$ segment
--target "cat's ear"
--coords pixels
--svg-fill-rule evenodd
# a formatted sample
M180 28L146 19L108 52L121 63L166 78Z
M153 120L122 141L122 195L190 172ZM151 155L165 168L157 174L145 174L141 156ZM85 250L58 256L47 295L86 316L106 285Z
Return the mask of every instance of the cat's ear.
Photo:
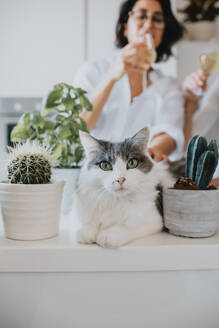
M132 142L138 146L141 150L142 152L146 152L149 139L150 132L149 127L145 127L139 131L131 138Z
M98 140L97 140L89 134L85 132L80 130L79 133L81 143L85 151L86 156L87 156L91 153L95 151L99 148L99 145Z

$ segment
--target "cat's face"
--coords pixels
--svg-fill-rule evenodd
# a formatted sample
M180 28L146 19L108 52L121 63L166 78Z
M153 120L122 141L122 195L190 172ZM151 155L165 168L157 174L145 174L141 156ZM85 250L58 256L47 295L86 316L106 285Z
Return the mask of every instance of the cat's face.
M137 133L134 137L127 139L123 142L119 143L112 143L95 139L88 134L83 132L80 135L81 141L86 153L87 174L96 186L104 188L103 190L116 195L126 195L137 191L145 181L145 175L151 171L153 164L151 160L147 155L146 151L149 134L148 128L144 128Z

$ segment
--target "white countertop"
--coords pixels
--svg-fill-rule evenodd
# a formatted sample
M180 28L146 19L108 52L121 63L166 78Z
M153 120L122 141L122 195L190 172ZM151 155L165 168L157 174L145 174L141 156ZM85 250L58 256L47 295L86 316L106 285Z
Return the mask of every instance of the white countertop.
M164 232L142 239L119 249L104 249L96 245L85 245L77 244L75 237L75 231L72 220L67 217L63 217L61 221L60 232L57 237L45 240L37 241L17 241L8 239L4 236L3 225L0 218L0 272L92 272L115 271L156 271L179 270L206 270L219 269L219 233L209 238L196 239L177 237Z

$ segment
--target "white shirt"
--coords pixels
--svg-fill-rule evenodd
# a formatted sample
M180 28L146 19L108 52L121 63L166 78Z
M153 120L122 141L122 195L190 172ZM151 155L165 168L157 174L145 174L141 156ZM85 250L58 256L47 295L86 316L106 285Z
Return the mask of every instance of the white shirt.
M219 73L216 73L211 75L208 82L208 87L205 93L204 94L198 110L195 113L193 117L193 134L197 134L206 135L208 132L213 126L219 117Z
M99 119L91 133L94 137L115 142L121 141L128 137L132 136L145 126L150 126L150 140L157 134L164 132L171 136L176 142L176 147L169 157L171 161L181 158L183 154L184 139L183 132L184 110L184 99L183 94L177 84L176 80L169 77L165 77L159 70L155 70L150 73L152 85L144 89L142 93L131 101L130 87L127 74L114 84L106 103L103 108ZM84 64L75 77L73 83L74 87L79 87L87 91L89 95L97 85L103 78L116 56L110 58L96 61Z

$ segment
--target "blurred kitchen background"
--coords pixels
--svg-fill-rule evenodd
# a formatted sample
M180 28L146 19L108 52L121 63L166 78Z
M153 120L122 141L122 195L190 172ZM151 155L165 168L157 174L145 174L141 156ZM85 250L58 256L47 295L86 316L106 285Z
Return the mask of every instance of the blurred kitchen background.
M111 54L114 48L114 31L120 3L124 0L5 0L0 0L0 146L0 154L9 142L10 130L24 111L40 110L42 97L49 91L54 84L61 82L72 83L75 72L85 60L90 60ZM199 40L202 33L199 27L199 36L193 38L187 34L184 40L179 43L174 49L175 57L163 64L158 65L164 72L181 80L189 73L198 68L198 56L204 52L218 51L219 35L219 16L211 23L212 33L203 40ZM189 1L185 0L172 0L174 10L179 19L183 20L183 15L176 10L185 7Z

